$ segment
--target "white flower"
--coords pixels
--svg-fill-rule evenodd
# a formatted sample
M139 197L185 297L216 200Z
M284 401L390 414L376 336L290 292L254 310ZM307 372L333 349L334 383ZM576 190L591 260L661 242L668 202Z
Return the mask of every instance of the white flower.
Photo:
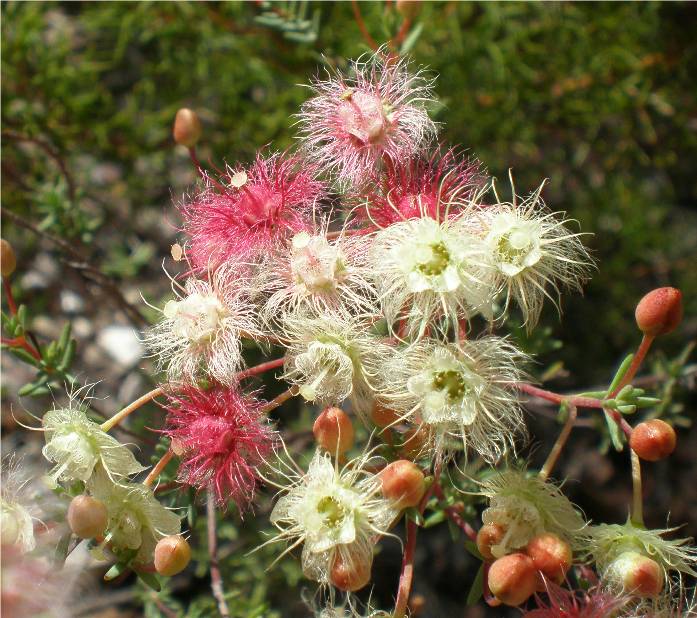
M256 315L256 309L250 299L251 289L248 275L244 270L226 265L219 268L210 276L210 281L193 278L188 278L183 292L178 299L168 301L162 310L163 320L146 334L145 342L158 360L158 369L167 368L168 379L173 382L182 381L195 384L199 378L209 377L225 385L234 384L234 376L243 364L241 345L241 337L258 337L262 335Z
M482 521L486 524L497 524L505 530L505 535L497 545L492 546L492 554L496 557L500 557L522 548L535 536L544 532L553 533L565 540L575 549L581 549L587 541L588 535L585 530L586 525L582 516L556 485L548 481L544 481L537 476L527 476L524 471L508 470L501 473L497 473L482 483L482 494L489 498L489 507L482 513Z
M551 212L540 197L543 184L535 192L519 202L513 189L513 203L500 202L494 188L497 204L489 206L474 206L468 211L467 219L470 230L480 238L486 246L492 266L482 276L490 275L490 287L506 292L504 313L513 299L520 307L526 326L531 329L538 321L545 298L549 299L557 308L561 286L580 291L582 283L588 279L593 262L580 240L582 234L571 232L565 225L569 222L558 213Z
M384 405L411 422L423 424L435 438L437 452L448 450L448 437L454 438L489 461L496 460L512 446L516 435L524 429L522 414L513 386L523 374L517 365L525 359L524 355L504 339L491 336L475 340L462 341L458 344L446 344L431 340L422 340L395 355L383 369L384 377L379 399Z
M98 469L91 479L87 486L91 494L106 505L108 514L107 537L115 551L135 551L135 562L144 563L150 561L157 541L163 537L180 533L180 518L160 504L154 496L152 489L142 484L131 483L123 484L114 484L102 469Z
M365 239L372 242L368 266L373 277L384 316L392 328L397 320L406 319L410 335L422 336L435 318L443 318L442 331L479 312L487 316L491 314L492 288L487 283L488 254L484 243L467 231L461 218L437 221L427 216L394 224L377 232L373 238Z
M270 321L285 313L306 310L318 314L341 308L355 312L378 312L373 306L375 293L372 285L356 266L361 245L342 236L330 242L324 234L311 235L306 232L300 232L293 237L289 247L273 255L259 268L260 286L263 292L269 295L263 310L266 319Z
M46 443L42 451L45 457L56 464L48 477L54 486L58 481L80 481L87 482L91 477L97 464L101 464L111 478L117 480L140 472L146 468L139 464L129 449L107 433L96 423L88 419L84 410L73 406L72 402L67 408L55 409L46 413L42 420Z
M285 540L290 543L290 549L303 543L302 566L304 574L310 579L328 584L330 569L337 556L346 561L358 560L372 562L372 552L377 539L387 531L398 512L381 494L381 484L377 476L363 470L367 457L348 463L341 471L335 468L330 455L317 450L305 476L290 479L291 486L280 488L286 493L277 502L271 514L271 521L281 532L273 541Z
M369 325L361 323L360 319L340 312L326 313L318 317L309 317L299 312L283 315L282 325L287 343L284 378L299 386L301 395L307 400L319 403L339 403L350 396L358 414L367 414L369 405L374 395L376 377L393 351L391 347L368 332Z

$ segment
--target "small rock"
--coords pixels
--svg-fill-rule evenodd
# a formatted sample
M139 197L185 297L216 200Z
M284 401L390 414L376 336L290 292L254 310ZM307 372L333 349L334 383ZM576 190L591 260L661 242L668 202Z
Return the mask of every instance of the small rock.
M72 314L81 313L84 309L85 303L81 296L74 292L66 289L61 291L60 298L61 308L65 313Z
M136 331L130 327L121 325L111 325L102 329L97 336L97 343L111 358L124 367L130 367L136 364L143 356L143 348L138 338Z

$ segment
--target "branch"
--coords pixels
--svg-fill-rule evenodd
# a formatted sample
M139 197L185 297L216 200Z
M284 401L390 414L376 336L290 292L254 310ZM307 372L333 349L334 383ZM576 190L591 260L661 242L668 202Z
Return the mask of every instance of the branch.
M207 526L208 548L210 562L211 576L211 588L218 605L218 610L222 618L230 618L229 610L226 602L222 579L220 571L217 553L216 517L213 493L208 489L207 496Z

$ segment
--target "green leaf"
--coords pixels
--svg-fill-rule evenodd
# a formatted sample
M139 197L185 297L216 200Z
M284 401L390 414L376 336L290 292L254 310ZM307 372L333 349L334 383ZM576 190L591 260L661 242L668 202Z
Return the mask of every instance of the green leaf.
M22 348L8 347L8 351L16 357L24 362L33 366L37 366L37 360L30 354Z
M103 577L104 581L110 581L118 577L130 569L129 565L124 562L117 562L107 571Z
M57 345L59 350L64 350L67 346L70 339L71 329L71 325L68 321L63 328Z
M141 581L156 592L161 592L161 585L158 579L154 574L147 572L139 571L135 571Z
M477 547L476 543L470 540L466 540L464 543L465 549L471 554L479 560L484 561L484 558L479 551Z
M629 354L623 361L617 371L608 389L607 393L608 395L614 391L620 383L629 368L634 357L634 354Z
M408 35L405 39L400 50L400 55L405 55L409 53L416 43L423 30L423 23L419 22L416 26L412 28Z
M471 606L476 604L483 595L484 569L484 564L482 564L479 569L471 587L466 601L467 606Z
M617 424L607 411L603 410L608 427L611 440L614 447L618 452L622 451L624 447L623 440L623 434Z
M23 329L27 328L26 327L27 309L25 305L20 305L17 311L16 319Z

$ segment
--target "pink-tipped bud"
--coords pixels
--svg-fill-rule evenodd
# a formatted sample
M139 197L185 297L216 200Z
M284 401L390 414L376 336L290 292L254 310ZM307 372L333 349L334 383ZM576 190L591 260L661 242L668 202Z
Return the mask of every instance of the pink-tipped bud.
M479 551L487 562L491 562L495 560L495 557L492 552L492 547L501 543L507 530L502 526L498 524L484 524L477 534L476 544Z
M630 439L630 446L635 453L643 460L654 462L668 457L674 450L676 446L676 434L673 428L665 422L659 419L654 419L645 422L639 423L632 431Z
M521 553L514 553L502 557L493 562L488 573L488 584L491 591L497 599L506 605L517 606L524 602L534 594L537 586L537 571L531 558Z
M413 19L417 16L421 9L421 0L397 0L396 4L396 8L399 13L406 19Z
M561 583L572 564L572 550L568 543L552 533L543 533L530 540L525 550L528 556L532 559L536 569L542 573L546 578L557 583Z
M621 586L626 593L641 597L654 597L660 594L663 588L665 579L664 573L660 565L654 560L642 554L632 551L628 551L621 554L609 567L608 573L609 579Z
M327 407L322 411L313 424L313 433L318 444L323 448L333 455L342 455L350 449L354 443L354 431L352 423L348 415L342 409L335 407Z
M401 509L418 505L425 492L425 478L423 473L416 464L407 460L397 460L384 468L379 474L382 492L385 498L394 502L395 507Z
M347 592L353 592L359 590L364 587L369 583L371 576L372 561L356 554L351 555L347 560L338 551L331 567L330 578L332 585L341 590Z
M371 411L371 419L377 427L386 427L394 424L399 421L400 417L396 412L389 408L383 406L375 402Z
M8 277L15 271L16 265L16 257L13 249L9 242L3 239L0 239L0 270L3 277Z
M677 328L683 316L682 294L680 290L670 287L661 287L653 290L644 296L637 305L635 312L635 319L640 330L647 336L656 336L670 333Z
M161 575L170 577L177 574L185 569L189 563L191 558L191 549L189 544L183 536L179 535L171 535L163 538L158 541L154 551L154 565L157 572Z
M100 501L88 495L82 495L74 497L69 506L67 514L67 521L70 528L73 533L80 538L85 539L91 539L102 535L107 527L108 521L108 513L105 505Z
M173 129L173 135L175 142L188 148L194 147L200 138L202 131L201 123L197 114L193 110L186 108L182 108L177 111Z

